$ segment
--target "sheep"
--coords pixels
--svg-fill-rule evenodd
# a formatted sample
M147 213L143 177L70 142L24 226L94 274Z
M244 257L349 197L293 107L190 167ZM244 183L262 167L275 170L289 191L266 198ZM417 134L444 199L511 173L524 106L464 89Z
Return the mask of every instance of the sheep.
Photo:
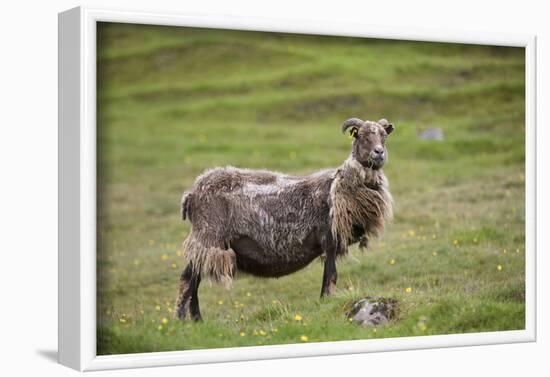
M350 245L358 242L364 247L370 238L380 236L386 223L392 216L392 199L387 178L381 169L387 158L385 140L395 127L384 118L377 122L352 118L344 122L341 129L344 134L347 130L353 139L351 153L340 167L322 170L308 176L293 176L271 171L242 169L233 167L214 168L206 171L197 178L192 188L184 193L181 203L181 217L191 222L192 229L182 246L187 263L181 275L174 316L182 320L188 318L197 321L201 319L198 294L198 288L202 277L207 277L227 287L231 287L233 276L237 270L261 277L280 277L302 269L319 256L325 261L320 298L334 294L337 280L336 258L346 255Z

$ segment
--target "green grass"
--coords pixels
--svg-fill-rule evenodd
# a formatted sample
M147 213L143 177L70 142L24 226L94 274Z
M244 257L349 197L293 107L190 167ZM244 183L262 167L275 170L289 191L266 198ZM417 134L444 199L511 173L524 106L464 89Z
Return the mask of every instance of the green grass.
M98 354L110 354L272 344L298 343L303 335L311 342L523 329L525 324L524 175L524 61L523 49L451 44L424 43L113 24L100 24L98 42ZM232 291L204 282L199 291L204 322L192 323L171 320L182 261L180 246L191 226L179 218L179 197L203 169L221 165L270 169L299 174L340 165L350 152L349 140L338 131L342 121L353 116L371 119L388 118L396 124L396 130L388 139L390 159L385 168L395 200L395 218L380 241L374 241L365 254L352 247L350 257L338 262L339 279L337 295L325 300L318 299L323 265L316 261L300 272L278 279L262 279L238 273ZM365 296L393 297L399 300L399 318L380 328L360 328L346 321L344 309L349 302ZM444 141L422 141L417 131L429 126L441 127L445 133Z

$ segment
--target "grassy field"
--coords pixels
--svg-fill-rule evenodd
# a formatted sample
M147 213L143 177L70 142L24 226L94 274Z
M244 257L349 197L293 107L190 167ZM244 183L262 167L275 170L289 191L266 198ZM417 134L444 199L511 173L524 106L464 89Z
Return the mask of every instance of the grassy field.
M425 335L524 329L524 221L524 57L522 49L446 44L407 42L126 25L101 25L98 31L98 354L108 354ZM177 322L171 317L183 260L180 247L191 226L179 218L179 198L203 169L223 165L272 169L300 175L341 164L350 152L350 140L339 132L342 121L353 116L375 120L385 116L396 124L396 131L387 139L390 158L385 168L395 200L395 217L381 240L373 242L365 254L352 247L350 257L339 262L338 294L324 301L319 300L323 264L315 262L300 272L278 279L263 279L237 274L232 291L204 282L200 289L203 323ZM369 295L399 299L399 318L380 328L360 328L346 321L343 309L348 302ZM422 141L417 133L426 127L439 127L446 133L443 141Z

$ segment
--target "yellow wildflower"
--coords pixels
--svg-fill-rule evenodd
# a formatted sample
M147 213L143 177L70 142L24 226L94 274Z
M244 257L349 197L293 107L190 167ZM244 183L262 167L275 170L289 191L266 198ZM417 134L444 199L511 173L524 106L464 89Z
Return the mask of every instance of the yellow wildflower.
M392 259L389 261L390 265L394 265L396 263L395 259Z
M302 316L300 314L296 314L294 318L295 321L300 321L302 320Z
M412 288L411 287L407 287L405 290L406 293L411 293L412 292Z
M239 336L240 335L242 337L244 337L246 335L245 332L240 332Z
M498 271L500 271L504 268L500 265L498 265L497 268Z
M301 341L304 342L308 342L308 337L306 335L302 335L300 338Z
M162 254L161 259L162 260L164 261L169 259L169 256L166 254Z
M163 324L167 324L168 323L168 319L164 317L163 317L161 321Z

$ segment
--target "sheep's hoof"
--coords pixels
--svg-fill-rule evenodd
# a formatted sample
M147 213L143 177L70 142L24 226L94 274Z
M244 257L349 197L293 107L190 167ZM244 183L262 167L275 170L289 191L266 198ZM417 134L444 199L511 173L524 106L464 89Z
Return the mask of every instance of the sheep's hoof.
M180 307L176 307L176 309L174 313L174 319L180 320L183 321L190 320L194 322L197 322L202 321L202 317L200 313L191 313L189 309L189 307L183 306L178 306ZM189 312L189 316L187 315Z
M193 315L187 316L184 312L183 314L177 313L174 315L174 319L183 321L187 321L198 322L202 321L202 317L199 315Z
M370 297L366 297L351 304L351 308L347 313L348 320L356 324L364 326L374 326L383 325L396 318L398 314L398 309L397 300L392 298Z
M326 287L327 288L322 290L320 297L322 299L329 296L333 296L336 292L336 284L332 283L331 283Z
M181 311L178 309L176 309L174 315L174 319L181 320L185 320L186 316L185 311Z
M178 319L183 321L186 320L187 314L187 313L191 313L189 307L190 303L188 302L177 302L176 305L174 312L174 319Z
M191 317L192 321L196 322L200 322L202 321L202 317L199 313L198 315L194 315Z

